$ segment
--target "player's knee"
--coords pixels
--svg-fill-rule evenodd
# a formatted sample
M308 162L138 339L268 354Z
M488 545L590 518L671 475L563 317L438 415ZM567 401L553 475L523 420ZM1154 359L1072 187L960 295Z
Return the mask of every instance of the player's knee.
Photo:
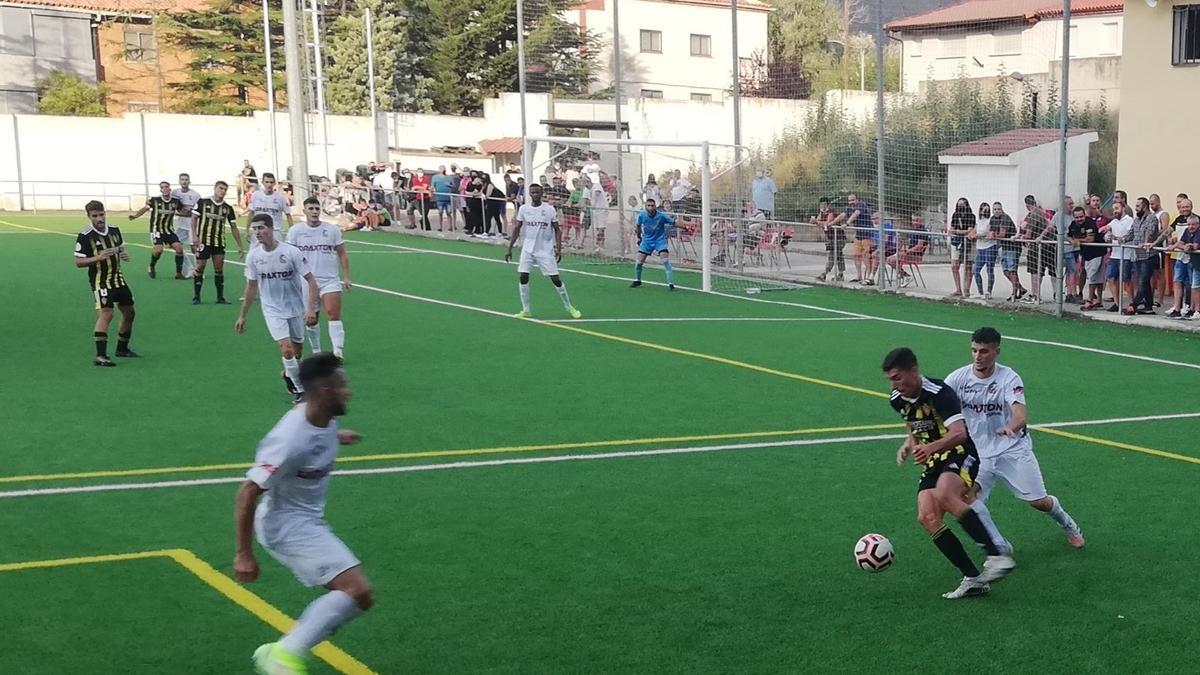
M918 523L926 530L932 533L942 526L942 520L941 513L936 510L931 509L919 511L917 517Z
M1050 496L1046 496L1039 499L1028 501L1027 503L1033 508L1040 511L1047 512L1051 511L1053 507L1053 503Z
M562 283L561 278L557 275L550 276L550 280L555 287L561 287Z
M361 610L365 612L369 610L373 607L375 600L373 590L369 584L364 581L363 583L355 586L349 593Z
M519 284L528 284L530 278L530 274L526 272L519 273Z

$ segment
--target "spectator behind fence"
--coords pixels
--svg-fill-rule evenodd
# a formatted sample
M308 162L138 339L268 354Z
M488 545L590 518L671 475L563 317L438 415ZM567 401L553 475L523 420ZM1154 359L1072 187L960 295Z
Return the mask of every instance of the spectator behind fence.
M969 274L973 263L972 248L972 240L968 237L976 228L976 219L969 202L964 196L957 200L947 228L952 249L951 271L955 287L954 297L970 297L970 287Z
M1167 252L1155 252L1158 259L1154 273L1155 307L1161 306L1171 286L1169 258ZM1173 230L1169 213L1162 208L1161 197L1155 193L1149 197L1151 211L1159 222L1159 228L1162 244L1167 246L1172 240Z
M484 222L485 216L483 198L483 181L478 171L471 171L468 178L468 182L463 194L466 210L466 231L469 236L476 237L483 236L485 229Z
M871 232L872 212L868 203L857 198L856 194L851 193L847 197L847 208L836 218L835 225L854 228L854 242L851 249L857 276L850 283L860 283L864 285L871 285L875 282L866 275L872 245Z
M1088 216L1088 210L1076 205L1073 210L1073 222L1069 230L1069 234L1080 249L1083 266L1081 284L1083 298L1081 310L1093 310L1101 307L1104 281L1104 259L1107 249L1103 245L1103 237L1097 220Z
M752 200L755 211L761 212L767 220L772 219L775 211L775 197L778 189L770 173L760 167L756 172L756 176L752 182L751 188Z
M907 272L905 267L919 265L923 262L924 256L928 250L929 236L926 230L923 215L918 213L911 216L911 231L905 238L905 244L893 255L888 256L887 263L897 271L901 288L912 284L912 275Z
M429 219L429 212L432 201L432 186L431 179L422 168L417 168L416 172L412 174L409 180L409 197L410 201L407 210L410 223L415 227L414 211L420 211L421 226L424 231L431 231L431 225Z
M972 240L975 248L975 255L972 270L972 274L978 293L986 300L991 299L995 278L994 270L996 257L998 251L994 234L991 229L991 206L985 201L980 203L975 229L966 236ZM982 273L985 269L987 273L987 283L985 291Z
M673 173L669 183L669 191L670 201L673 203L684 199L693 186L689 179L685 176L682 176L680 171L677 168Z
M439 231L445 231L447 217L449 221L449 231L454 232L456 228L456 214L453 208L452 198L457 192L457 178L448 174L445 165L440 165L437 172L432 176L430 183L439 218Z
M1078 269L1080 257L1078 246L1074 244L1070 232L1075 204L1073 198L1069 196L1064 198L1063 209L1052 217L1052 230L1057 238L1059 231L1065 239L1060 267L1064 274L1064 289L1066 296L1063 301L1071 303L1081 302L1082 289L1078 279Z
M642 201L653 200L657 203L662 203L662 198L661 189L657 182L654 174L649 174L643 189Z
M1117 300L1122 297L1127 301L1132 297L1133 252L1124 246L1132 239L1134 218L1127 214L1124 202L1116 200L1113 205L1113 217L1105 229L1105 241L1115 245L1111 252L1107 273L1109 291L1115 301L1106 310L1110 312L1116 312L1120 310ZM1124 291L1124 296L1120 295L1119 291Z
M1019 267L1021 248L1020 242L1015 241L1018 235L1018 230L1012 218L1005 211L1001 202L992 203L991 219L989 224L994 239L998 242L999 254L1002 272L1010 283L1011 291L1008 301L1013 302L1021 299L1026 293L1019 280Z
M871 246L868 269L868 279L873 281L879 267L881 254L884 259L897 253L897 240L893 222L881 211L877 211L872 215ZM881 217L883 219L884 245L880 246L879 231Z
M1172 219L1171 226L1174 231L1174 236L1176 241L1182 236L1187 227L1187 223L1192 213L1192 203L1186 194L1180 193L1176 198L1176 217ZM1175 274L1175 280L1182 283L1182 289L1176 292L1174 306L1177 310L1175 317L1168 311L1168 317L1177 318L1185 313L1200 309L1190 305L1191 285L1190 272L1181 277ZM1172 253L1173 256L1185 257L1185 255L1179 248ZM1194 270L1198 261L1194 261L1190 267Z
M505 193L501 188L493 183L489 173L481 173L482 184L481 195L484 201L484 230L481 234L492 237L505 235L505 222L504 213L506 208ZM494 221L497 230L493 233L491 226Z
M827 259L824 271L816 278L820 281L826 281L828 275L836 269L835 281L843 281L845 269L844 250L846 238L844 229L836 225L837 215L832 209L830 197L822 197L819 202L819 213L811 218L810 223L819 225L824 238Z
M1191 318L1199 314L1200 302L1200 252L1200 216L1189 214L1186 218L1186 227L1172 247L1179 252L1182 258L1176 263L1175 282L1175 299L1174 306L1167 316L1173 318ZM1181 303L1189 303L1184 297L1187 288L1190 288L1190 308L1180 311Z
M1043 276L1048 273L1052 280L1056 283L1058 271L1058 254L1056 245L1048 243L1053 233L1053 229L1047 218L1045 212L1033 195L1027 195L1024 200L1027 211L1022 237L1027 240L1026 266L1030 277L1029 293L1024 302L1035 305L1041 304L1040 291Z
M1148 198L1140 197L1136 200L1136 214L1131 243L1137 247L1133 249L1137 279L1137 292L1125 313L1154 314L1153 304L1154 300L1153 278L1158 262L1158 254L1152 249L1160 244L1163 236L1158 217L1153 213Z

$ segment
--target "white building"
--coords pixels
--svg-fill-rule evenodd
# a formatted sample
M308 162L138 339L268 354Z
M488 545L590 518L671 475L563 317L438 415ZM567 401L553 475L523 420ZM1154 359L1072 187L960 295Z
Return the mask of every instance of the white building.
M1006 77L1015 72L1022 74L1032 87L1041 88L1061 71L1063 27L1062 3L1054 0L970 0L962 3L890 22L886 27L903 45L902 81L904 93L921 93L929 81L950 81L962 75L972 79ZM1115 106L1119 93L1124 0L1072 0L1070 55L1072 99L1078 101L1096 101L1103 95L1109 104Z
M622 60L622 94L628 98L654 98L719 102L728 97L732 87L732 12L729 0L621 0L619 29ZM613 0L585 0L577 10L566 12L566 18L597 34L604 46L597 60L601 67L593 90L602 90L612 86ZM756 55L766 59L768 47L768 16L772 8L760 0L738 0L738 57L744 69Z

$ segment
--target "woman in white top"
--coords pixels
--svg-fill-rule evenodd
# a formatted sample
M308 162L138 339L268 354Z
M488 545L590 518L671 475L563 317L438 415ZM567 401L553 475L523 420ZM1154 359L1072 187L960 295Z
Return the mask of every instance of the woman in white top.
M643 202L653 199L657 205L662 203L662 198L661 189L657 182L654 174L649 174L645 185L643 189Z
M974 240L976 250L973 269L973 275L977 291L986 299L990 299L994 285L995 277L994 267L999 249L990 225L991 212L990 205L985 201L980 204L979 211L974 231L967 236ZM985 268L987 272L987 286L984 290L981 272Z

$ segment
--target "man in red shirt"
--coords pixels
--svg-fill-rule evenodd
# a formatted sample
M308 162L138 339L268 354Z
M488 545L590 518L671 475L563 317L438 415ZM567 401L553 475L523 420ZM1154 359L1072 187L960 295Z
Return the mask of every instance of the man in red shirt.
M411 182L409 187L414 204L421 214L422 226L425 231L430 231L431 227L428 215L430 201L432 200L432 194L431 177L426 174L423 169L418 168L411 178Z

